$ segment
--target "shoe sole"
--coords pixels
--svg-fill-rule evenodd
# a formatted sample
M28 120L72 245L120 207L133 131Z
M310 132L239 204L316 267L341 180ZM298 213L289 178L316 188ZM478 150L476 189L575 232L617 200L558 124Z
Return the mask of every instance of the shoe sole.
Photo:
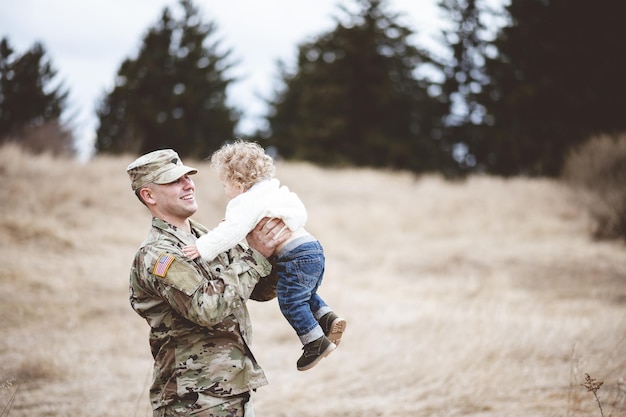
M346 328L347 324L346 320L338 317L333 321L331 325L329 334L327 336L330 341L338 346L341 341L342 336Z
M299 371L304 371L308 370L312 368L319 363L322 359L326 357L336 348L335 344L331 343L326 349L326 350L319 355L316 360L305 366L301 367L297 367L298 372Z

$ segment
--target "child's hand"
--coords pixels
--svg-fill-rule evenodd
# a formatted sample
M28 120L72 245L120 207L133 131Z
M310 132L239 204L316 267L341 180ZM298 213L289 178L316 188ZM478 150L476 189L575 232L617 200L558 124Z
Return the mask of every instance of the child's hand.
M200 255L195 245L190 245L182 247L182 250L185 255L186 256L192 260L198 258Z

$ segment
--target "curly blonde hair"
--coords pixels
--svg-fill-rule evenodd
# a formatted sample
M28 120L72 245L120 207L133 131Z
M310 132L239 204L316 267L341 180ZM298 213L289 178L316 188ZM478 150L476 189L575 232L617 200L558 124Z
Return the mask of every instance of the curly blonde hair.
M233 185L241 186L245 192L256 183L262 180L273 178L275 173L275 168L273 158L266 154L264 150L258 143L241 140L237 140L233 142L225 144L210 157L210 163L212 168L216 170L221 180L226 181Z

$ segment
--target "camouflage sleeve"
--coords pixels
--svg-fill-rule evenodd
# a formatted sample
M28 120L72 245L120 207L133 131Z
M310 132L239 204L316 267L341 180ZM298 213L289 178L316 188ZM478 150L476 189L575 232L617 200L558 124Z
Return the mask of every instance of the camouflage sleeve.
M235 248L227 254L222 254L208 264L207 271L203 271L196 263L176 254L165 252L157 253L146 253L142 260L144 276L143 281L167 303L182 316L188 320L203 326L213 326L240 309L249 297L260 277L269 274L272 265L261 255L252 249L243 250ZM141 309L140 300L136 299L136 307Z
M277 295L277 290L278 274L277 276L276 271L273 267L270 274L264 277L261 277L255 286L250 296L250 299L263 302L273 300ZM273 266L275 260L272 256L269 260Z
M230 265L234 273L238 280L237 286L241 290L240 295L244 300L249 299L254 292L259 282L264 281L272 270L272 265L266 258L257 251L253 249L240 244L229 252Z

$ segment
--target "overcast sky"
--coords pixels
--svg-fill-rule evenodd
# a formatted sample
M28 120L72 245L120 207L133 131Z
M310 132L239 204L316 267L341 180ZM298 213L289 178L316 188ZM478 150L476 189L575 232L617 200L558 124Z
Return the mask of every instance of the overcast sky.
M94 2L83 0L0 0L0 37L7 37L18 53L23 53L36 41L42 42L56 70L70 92L68 113L73 114L77 137L85 144L93 141L97 120L95 113L96 105L112 86L116 72L124 59L134 57L148 28L157 22L165 5L178 11L178 0L110 0ZM232 56L238 63L231 74L243 78L228 91L230 104L240 109L244 114L238 129L244 134L249 133L259 126L265 111L262 97L270 97L276 85L277 59L290 64L295 60L298 44L333 28L333 17L339 14L337 5L344 4L351 7L356 3L352 0L195 0L204 18L218 24L217 36L223 40L223 46L232 49ZM399 22L416 32L414 43L427 48L436 47L436 38L442 25L436 0L387 0L388 11L402 14Z

